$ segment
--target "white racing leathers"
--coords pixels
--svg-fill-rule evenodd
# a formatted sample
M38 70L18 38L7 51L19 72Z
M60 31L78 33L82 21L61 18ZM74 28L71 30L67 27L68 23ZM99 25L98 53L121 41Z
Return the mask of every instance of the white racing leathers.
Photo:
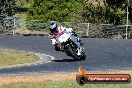
M62 26L58 26L58 33L54 34L50 35L52 34L49 34L50 37L53 45L58 44L64 42L69 38L77 45L78 49L78 54L79 56L82 49L81 45L79 39L80 41L79 37L75 36L74 37L73 29L71 28L66 28ZM59 37L58 38L58 36L59 36Z

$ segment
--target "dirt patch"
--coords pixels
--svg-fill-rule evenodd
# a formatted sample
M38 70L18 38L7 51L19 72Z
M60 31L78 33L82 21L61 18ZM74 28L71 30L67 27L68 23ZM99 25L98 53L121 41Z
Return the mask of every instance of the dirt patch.
M17 83L23 82L26 83L33 83L45 81L51 80L52 81L70 80L76 80L76 75L79 73L75 72L55 72L49 73L51 72L46 72L44 73L39 73L29 74L13 75L1 75L0 78L0 82L1 86L2 84ZM132 77L132 70L113 70L109 71L87 71L87 74L130 74Z
M8 75L0 76L0 84L4 84L15 83L25 82L23 83L27 82L25 83L31 83L45 81L49 80L53 81L68 80L74 80L75 78L76 73L63 73L59 72L61 73L41 73L31 74L17 75Z
M26 29L20 29L13 31L16 33L14 34L21 35L37 35L35 36L40 35L40 36L43 35L41 36L48 35L48 32L46 31L39 31L31 30L33 31Z

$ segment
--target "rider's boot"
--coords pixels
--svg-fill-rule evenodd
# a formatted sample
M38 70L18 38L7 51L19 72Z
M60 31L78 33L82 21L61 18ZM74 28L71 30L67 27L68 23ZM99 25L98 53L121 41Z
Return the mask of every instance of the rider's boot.
M61 51L61 45L59 44L55 44L54 46L56 51Z

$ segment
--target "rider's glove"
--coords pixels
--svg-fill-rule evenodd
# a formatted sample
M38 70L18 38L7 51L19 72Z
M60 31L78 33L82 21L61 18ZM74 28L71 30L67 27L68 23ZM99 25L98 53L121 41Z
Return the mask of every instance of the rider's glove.
M56 39L51 39L53 45L55 45L57 43Z

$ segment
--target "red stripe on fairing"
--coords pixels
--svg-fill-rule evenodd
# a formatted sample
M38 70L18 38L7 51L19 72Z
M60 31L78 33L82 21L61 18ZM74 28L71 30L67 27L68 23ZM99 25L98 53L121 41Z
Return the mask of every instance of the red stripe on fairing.
M61 36L61 33L58 32L54 34L49 34L50 39L51 38L55 38Z

